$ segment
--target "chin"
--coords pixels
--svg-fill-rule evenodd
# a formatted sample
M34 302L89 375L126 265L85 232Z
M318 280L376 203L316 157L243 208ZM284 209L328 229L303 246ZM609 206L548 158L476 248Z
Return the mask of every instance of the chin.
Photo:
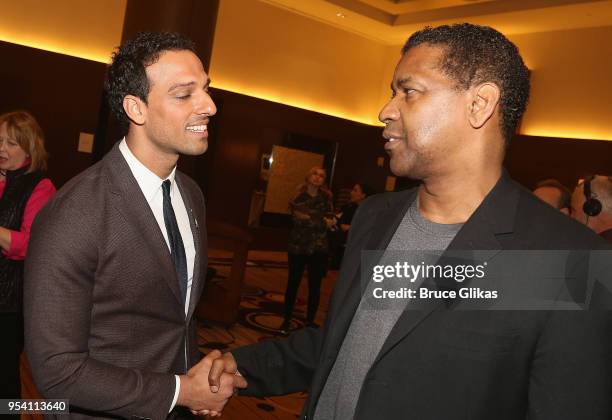
M195 142L191 144L191 147L185 149L180 151L180 154L191 156L196 156L204 154L207 151L208 147L208 143L206 138L202 138L202 139Z
M391 159L390 164L390 169L393 174L394 175L398 177L411 177L411 167L405 162L398 162Z
M421 180L431 174L432 168L431 159L423 155L413 152L400 155L392 156L390 162L390 170L395 176L407 178L415 180Z

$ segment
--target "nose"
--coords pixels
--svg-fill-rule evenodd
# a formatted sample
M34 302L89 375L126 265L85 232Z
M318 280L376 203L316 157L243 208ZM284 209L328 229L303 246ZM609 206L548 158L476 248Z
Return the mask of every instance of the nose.
M393 121L398 120L399 116L399 112L397 107L394 102L394 98L391 98L383 107L379 114L378 118L382 123L387 124Z
M203 91L203 95L197 105L196 113L202 115L212 116L216 114L217 110L216 106L209 93Z

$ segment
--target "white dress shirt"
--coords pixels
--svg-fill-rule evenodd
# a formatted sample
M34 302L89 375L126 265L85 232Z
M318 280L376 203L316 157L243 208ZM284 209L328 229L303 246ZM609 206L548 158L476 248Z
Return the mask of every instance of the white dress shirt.
M162 182L165 180L160 178L135 157L129 148L124 138L119 144L119 148L149 205L170 251L170 246L163 214L163 199ZM170 192L171 200L183 242L187 261L188 278L185 305L185 316L187 316L190 298L195 260L195 246L187 210L180 192L175 180L176 166L167 179L171 181ZM175 374L176 387L173 400L169 412L173 409L177 401L180 389L180 378Z

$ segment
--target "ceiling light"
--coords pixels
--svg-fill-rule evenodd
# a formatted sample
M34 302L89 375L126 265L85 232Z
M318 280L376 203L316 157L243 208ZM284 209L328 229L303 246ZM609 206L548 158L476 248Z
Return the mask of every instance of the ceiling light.
M337 17L342 18L346 18L346 15L345 14L341 12L337 12L336 15Z

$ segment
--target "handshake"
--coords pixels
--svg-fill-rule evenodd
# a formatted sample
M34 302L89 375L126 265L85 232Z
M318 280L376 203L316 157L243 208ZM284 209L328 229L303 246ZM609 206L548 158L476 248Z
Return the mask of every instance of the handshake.
M213 350L197 364L190 369L187 374L180 376L180 388L177 405L188 407L194 415L208 415L212 417L219 417L228 400L240 389L247 388L247 381L238 373L236 361L230 352L223 354L217 350Z

